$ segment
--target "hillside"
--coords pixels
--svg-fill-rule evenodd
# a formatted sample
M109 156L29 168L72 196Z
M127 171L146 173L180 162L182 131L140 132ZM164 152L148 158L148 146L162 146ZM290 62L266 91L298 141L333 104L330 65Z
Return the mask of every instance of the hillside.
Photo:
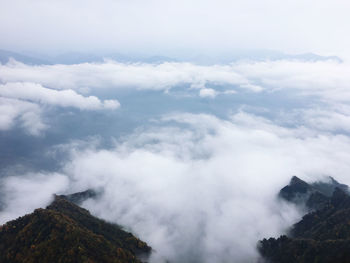
M111 224L92 216L88 211L72 203L60 196L56 196L54 201L45 209L37 209L31 214L29 214L7 223L0 228L0 262L20 262L22 263L39 262L43 263L48 262L73 262L99 262L138 263L149 256L151 249L148 245L131 234L124 231L118 226Z
M299 179L293 177L289 185L281 190L279 196L289 201L299 204L303 201L305 206L311 210L305 215L301 221L292 226L288 234L277 238L264 239L260 241L258 247L261 254L268 262L290 263L295 262L306 263L319 262L317 263L346 262L350 262L350 197L346 185L340 184L331 178L330 182L324 183L309 184ZM335 189L330 197L329 194L331 189Z

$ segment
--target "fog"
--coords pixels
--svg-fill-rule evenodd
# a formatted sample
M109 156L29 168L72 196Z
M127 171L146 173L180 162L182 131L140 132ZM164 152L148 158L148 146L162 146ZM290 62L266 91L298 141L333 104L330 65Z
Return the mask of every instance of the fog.
M348 100L349 64L331 60L318 61L284 60L274 61L241 61L229 64L213 65L199 65L187 62L147 63L122 63L110 60L100 63L87 63L71 65L27 65L13 60L0 66L0 142L2 150L0 210L0 224L50 204L55 193L68 194L92 188L102 193L98 198L85 201L82 205L94 215L120 225L151 245L154 251L149 262L255 262L259 257L256 247L258 239L284 234L289 226L301 218L303 211L278 199L277 193L294 175L311 182L331 176L343 183L350 184L348 173L350 167L349 105Z
M103 192L97 200L88 200L83 205L95 215L105 219L122 225L150 244L156 252L152 254L151 262L162 262L167 259L173 262L253 262L257 257L256 244L259 239L284 233L288 226L300 218L300 211L277 200L276 195L281 187L288 183L291 175L297 175L309 181L321 179L326 175L330 175L345 183L349 183L348 175L350 154L348 150L350 145L350 139L344 135L315 134L311 131L301 128L294 129L281 127L267 120L242 112L231 116L228 120L222 120L210 115L184 114L165 115L160 121L165 126L137 131L116 142L111 150L98 149L99 141L90 141L83 145L78 142L62 146L61 150L70 156L60 174L30 174L5 178L3 184L6 205L1 215L2 222L31 211L35 208L46 205L51 201L53 193L70 193L91 188Z

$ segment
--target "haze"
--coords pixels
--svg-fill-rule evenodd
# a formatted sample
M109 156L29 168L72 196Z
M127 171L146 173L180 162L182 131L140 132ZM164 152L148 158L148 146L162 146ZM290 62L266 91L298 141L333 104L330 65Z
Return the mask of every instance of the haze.
M312 52L324 55L336 55L349 58L348 47L350 43L348 28L350 21L348 14L350 3L344 0L331 1L327 0L316 1L290 0L286 1L268 0L260 1L254 0L242 1L238 0L170 1L152 0L142 1L138 0L126 1L122 0L82 1L53 1L3 0L0 4L0 31L2 48L17 51L29 51L55 53L71 51L86 52L103 52L107 51L154 55L186 55L194 53L210 55L227 55L232 51L261 49L278 50L287 53L301 53Z

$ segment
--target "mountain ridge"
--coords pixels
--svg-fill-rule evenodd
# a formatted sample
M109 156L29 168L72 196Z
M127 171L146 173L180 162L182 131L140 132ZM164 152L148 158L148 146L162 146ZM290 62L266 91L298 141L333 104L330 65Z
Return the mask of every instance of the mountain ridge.
M82 208L59 196L55 196L54 201L44 209L40 208L31 213L8 222L0 227L0 262L68 262L99 262L140 263L147 259L151 252L151 248L147 244L131 234L122 230L120 226L108 223L91 215L88 210Z
M327 182L320 182L309 184L294 176L287 187L282 188L278 196L288 202L293 202L298 205L305 205L309 210L302 219L291 227L287 234L276 238L264 239L258 242L258 249L265 261L273 263L293 263L297 262L304 263L329 263L336 262L341 263L350 262L350 199L348 186L339 183L332 178ZM323 196L320 204L320 199L310 205L310 200L315 194ZM331 196L327 196L328 191L334 188L333 192Z
M86 63L101 63L106 60L112 60L124 63L135 63L140 62L144 63L157 64L168 62L188 62L203 65L225 64L240 61L268 61L289 60L308 61L313 62L331 60L341 63L343 60L337 56L322 56L314 53L288 54L282 52L270 50L246 50L233 52L224 56L212 57L206 54L176 55L172 57L161 55L127 55L115 52L100 52L96 53L82 52L67 52L56 55L43 55L37 54L33 55L30 53L26 54L26 52L16 52L0 49L0 63L5 64L12 58L22 63L34 65L44 65L61 64L68 65ZM37 57L39 56L43 58L43 59Z

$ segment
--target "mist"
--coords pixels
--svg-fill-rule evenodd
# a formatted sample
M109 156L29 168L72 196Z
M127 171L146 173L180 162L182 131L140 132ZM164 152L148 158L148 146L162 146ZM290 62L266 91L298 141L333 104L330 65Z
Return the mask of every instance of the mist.
M63 153L68 156L58 173L40 172L16 175L14 170L1 180L4 204L0 217L2 223L49 204L54 193L70 193L91 189L101 192L99 198L85 201L82 205L95 215L108 221L117 223L147 241L154 249L150 262L232 262L254 262L259 256L256 249L257 240L267 236L277 236L285 232L289 225L299 220L303 212L298 208L278 200L276 196L280 188L287 184L293 174L310 181L316 181L330 175L345 183L350 183L348 176L350 153L350 137L340 134L331 134L327 131L319 132L307 127L283 127L268 119L241 111L231 115L226 120L207 114L177 113L163 115L150 126L141 126L130 134L115 139L108 148L101 146L101 140L97 138L77 140L51 148L53 154Z
M310 56L285 56L271 60L251 57L223 63L198 63L186 61L118 61L107 57L100 61L68 64L29 64L10 58L0 66L0 224L51 204L54 194L68 194L91 189L99 193L98 197L86 200L82 206L98 217L121 226L149 244L154 249L149 262L255 262L260 258L256 243L262 238L284 234L292 224L300 220L305 210L277 198L278 191L295 175L309 182L319 181L331 176L342 183L349 184L350 146L349 63L335 57Z

